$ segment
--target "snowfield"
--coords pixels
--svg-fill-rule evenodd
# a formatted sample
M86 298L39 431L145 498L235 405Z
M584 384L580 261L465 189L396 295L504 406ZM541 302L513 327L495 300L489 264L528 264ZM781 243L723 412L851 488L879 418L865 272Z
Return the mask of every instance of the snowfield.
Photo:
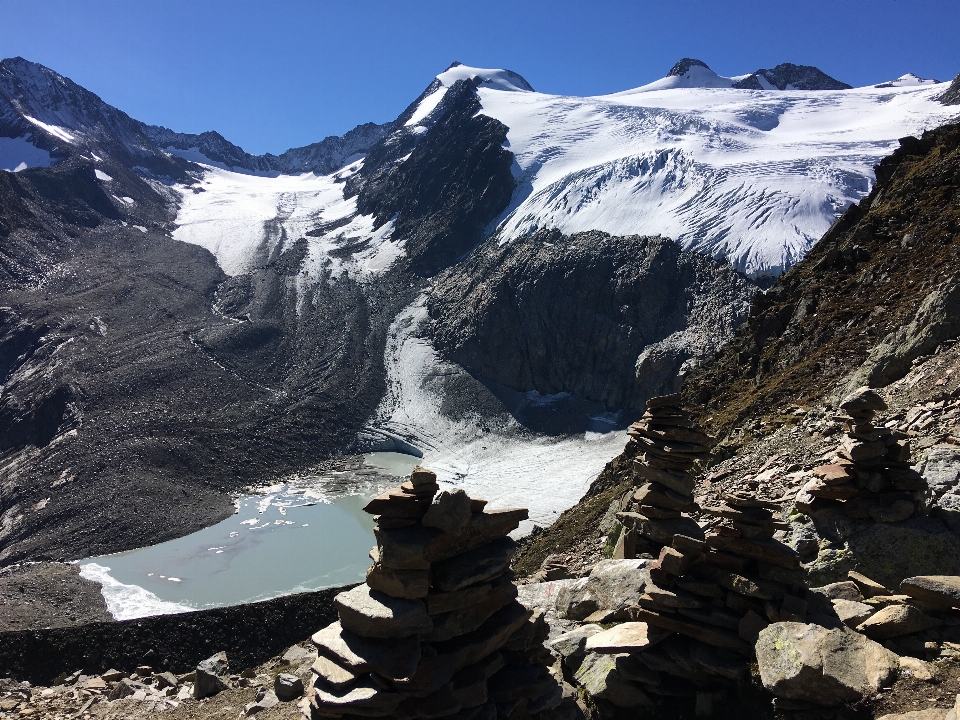
M337 275L346 272L356 278L367 278L385 270L403 251L403 244L392 240L393 221L374 231L372 216L357 215L356 198L343 200L343 179L361 168L361 159L330 175L318 176L310 173L271 177L235 172L207 165L200 186L178 186L181 202L173 235L176 239L204 247L215 255L222 269L229 275L239 275L266 264L275 252L287 249L300 237L308 240L308 254L303 266L301 281L315 281L327 272ZM335 253L341 247L362 242L364 247L347 259Z
M799 260L849 205L868 193L874 178L873 166L897 147L899 137L919 134L956 116L958 111L935 101L943 86L920 84L905 76L889 86L833 91L757 91L726 88L730 80L696 66L687 77L670 77L633 90L597 97L566 97L481 84L478 89L484 113L508 125L508 144L516 159L514 171L519 186L509 207L492 227L505 242L551 226L568 233L597 229L613 234L664 234L688 249L728 260L739 270L753 276L778 274ZM495 71L472 69L479 76Z

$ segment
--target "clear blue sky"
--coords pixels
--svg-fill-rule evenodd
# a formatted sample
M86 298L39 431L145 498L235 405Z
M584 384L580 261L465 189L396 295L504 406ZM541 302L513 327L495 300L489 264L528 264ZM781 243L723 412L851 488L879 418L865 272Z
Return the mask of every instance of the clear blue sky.
M875 83L909 72L948 81L960 71L960 3L956 0L809 0L788 3L775 0L727 0L723 2L564 0L509 1L323 0L0 0L0 57L22 56L57 70L138 119L191 133L214 129L252 153L279 152L343 132L363 122L393 120L453 59L481 67L506 67L522 74L538 91L574 95L601 94L634 87L663 76L675 61L684 56L700 58L722 75L740 74L786 62L816 65L829 74L854 85Z

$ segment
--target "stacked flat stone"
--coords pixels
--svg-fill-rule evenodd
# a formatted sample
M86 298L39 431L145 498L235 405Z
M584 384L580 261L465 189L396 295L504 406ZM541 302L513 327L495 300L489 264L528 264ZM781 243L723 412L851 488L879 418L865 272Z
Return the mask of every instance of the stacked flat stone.
M589 623L559 638L553 645L571 679L597 698L624 709L655 705L653 697L697 695L698 708L732 694L734 685L747 679L757 636L770 622L806 620L804 577L796 551L772 538L774 533L785 525L776 519L777 505L734 492L722 495L723 504L702 511L718 519L700 541L684 536L674 536L674 546L664 546L658 559L640 569L642 588L635 603L621 616L629 620L606 630Z
M630 426L628 433L637 449L634 465L637 486L627 510L617 514L623 528L615 557L630 558L645 554L658 557L665 548L671 548L679 554L699 554L698 545L702 545L703 533L698 524L687 514L699 510L693 499L695 480L693 470L696 464L709 456L712 440L700 427L694 418L680 406L681 398L680 393L652 398L647 401L647 409L641 420ZM677 548L674 540L681 537Z
M527 509L485 511L485 501L470 498L461 490L439 492L434 472L416 467L407 482L376 497L363 509L376 516L377 546L371 551L372 563L364 583L335 597L340 619L312 636L319 653L304 713L311 718L450 718L454 720L552 718L562 699L562 690L545 665L551 654L542 646L547 634L546 623L516 601L517 591L509 565L517 544L507 536L527 515Z
M876 413L887 408L885 402L874 390L864 387L848 395L839 406L844 414L836 418L843 423L845 434L831 461L814 469L812 478L797 494L796 507L805 513L833 503L841 503L846 514L853 518L883 522L899 522L912 516L923 502L922 496L927 486L922 476L912 468L910 447L906 435L871 423Z

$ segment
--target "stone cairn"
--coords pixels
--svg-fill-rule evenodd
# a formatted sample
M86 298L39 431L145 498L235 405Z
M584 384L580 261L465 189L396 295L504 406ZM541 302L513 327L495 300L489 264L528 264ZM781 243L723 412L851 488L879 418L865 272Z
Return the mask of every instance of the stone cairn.
M876 412L887 409L886 402L874 391L864 386L849 395L839 405L844 414L834 418L843 424L845 435L829 462L813 469L813 478L803 486L796 498L796 507L803 512L810 512L822 507L839 502L847 515L855 519L883 522L899 522L912 516L922 504L926 483L921 475L912 469L910 445L905 434L872 424Z
M528 514L526 509L485 511L485 501L471 498L461 490L439 492L434 472L417 467L405 483L376 497L364 509L375 516L377 545L370 553L373 561L364 583L335 597L340 619L311 637L320 654L312 670L316 676L302 707L307 718L450 718L454 720L549 718L563 717L562 688L546 668L552 656L544 646L549 630L544 620L519 604L509 565L517 544L507 536Z
M747 678L757 636L770 623L783 620L805 620L804 579L799 556L792 548L772 538L778 530L787 528L773 514L780 506L744 494L726 493L720 506L700 509L692 500L695 463L708 457L711 440L681 406L677 394L650 399L645 416L628 431L643 451L635 466L636 475L644 482L634 494L632 509L618 514L620 522L636 534L635 549L657 559L649 568L650 580L636 605L625 613L632 620L589 639L587 650L627 653L646 670L631 669L632 680L652 695L685 695L697 690L722 696L730 682ZM686 513L697 512L716 518L705 529ZM634 557L628 540L624 542L624 557Z

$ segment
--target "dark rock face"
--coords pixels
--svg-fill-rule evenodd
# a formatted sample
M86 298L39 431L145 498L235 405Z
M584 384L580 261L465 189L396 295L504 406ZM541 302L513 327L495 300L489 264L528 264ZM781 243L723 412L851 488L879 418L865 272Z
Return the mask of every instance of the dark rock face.
M689 58L683 58L673 66L667 75L668 77L675 76L679 76L683 75L689 71L691 67L699 66L710 69L706 63L697 59Z
M758 90L765 89L758 77L762 77L768 82L779 90L784 90L789 86L799 90L836 90L849 89L853 87L829 76L813 66L796 65L789 63L782 63L771 69L761 69L733 84L733 88Z
M396 218L395 236L406 238L406 249L413 271L423 275L431 275L450 265L478 243L486 226L507 207L516 184L511 171L513 155L503 148L508 128L497 120L477 113L480 109L474 82L460 80L449 89L435 112L437 119L422 135L410 129L403 129L381 141L368 154L362 170L348 181L345 194L358 194L357 205L359 213L375 215L376 228Z
M599 231L566 236L556 231L543 231L500 247L495 240L488 241L462 263L437 277L428 304L434 343L441 354L480 375L520 390L534 389L543 394L568 393L615 408L639 409L648 396L670 391L678 384L677 374L684 362L712 354L744 318L754 287L726 265L699 255L684 252L672 241L654 237L613 237Z
M185 181L188 164L178 158L171 158L157 149L143 132L141 123L102 101L98 96L46 67L18 57L0 61L0 137L22 137L28 135L33 144L48 151L53 158L60 160L77 156L80 150L91 149L102 155L109 155L126 168L140 167L143 174L176 181ZM59 130L57 134L42 130L29 121L27 117L68 131ZM69 130L82 131L82 135L70 134Z
M960 74L952 81L952 82L946 91L936 99L945 105L960 105Z

